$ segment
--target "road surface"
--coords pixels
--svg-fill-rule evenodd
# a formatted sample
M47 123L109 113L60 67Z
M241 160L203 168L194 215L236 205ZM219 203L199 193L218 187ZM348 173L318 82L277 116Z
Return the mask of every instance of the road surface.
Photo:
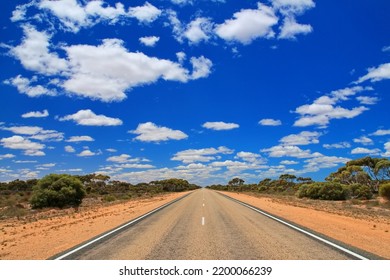
M223 260L258 259L273 260L298 259L308 260L335 259L339 260L350 259L351 257L295 230L264 216L213 191L205 189L201 189L146 218L134 225L115 234L111 237L95 243L66 257L67 259L120 260L167 260L171 259L180 260Z

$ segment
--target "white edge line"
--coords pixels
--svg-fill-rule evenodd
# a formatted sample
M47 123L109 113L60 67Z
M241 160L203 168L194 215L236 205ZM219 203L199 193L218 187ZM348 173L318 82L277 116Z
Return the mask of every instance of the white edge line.
M60 260L94 243L118 231L137 222L138 221L158 211L176 201L171 201L166 204L159 207L125 224L111 231L110 231L103 235L97 238L92 240L87 243L80 246L66 253L65 254L55 258L54 260ZM185 197L180 197L183 198Z
M237 200L235 200L236 202L253 210L261 214L279 222L296 230L312 237L320 241L338 249L355 257L361 260L369 260L369 259L361 255L347 249L330 241L320 237L314 234L300 228L282 220L262 211L251 206L247 204Z

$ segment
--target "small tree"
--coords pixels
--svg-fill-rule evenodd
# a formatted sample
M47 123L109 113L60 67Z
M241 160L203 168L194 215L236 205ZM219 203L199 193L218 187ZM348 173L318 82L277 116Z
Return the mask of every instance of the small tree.
M33 188L33 193L30 201L32 208L54 207L75 206L79 206L86 193L80 180L73 176L65 174L50 174L39 180L37 184Z

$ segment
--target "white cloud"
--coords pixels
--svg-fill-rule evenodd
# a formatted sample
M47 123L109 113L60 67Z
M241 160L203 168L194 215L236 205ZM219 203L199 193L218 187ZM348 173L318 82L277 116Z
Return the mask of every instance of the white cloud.
M376 136L379 136L390 135L390 129L386 130L380 129L375 132L370 135Z
M191 44L197 44L202 41L208 41L211 35L213 27L213 23L208 18L200 17L201 18L197 18L189 23L184 31L183 36L189 40Z
M380 65L376 68L374 67L368 69L368 73L365 75L359 78L355 83L362 83L369 80L369 81L374 82L380 81L386 79L390 79L390 63L387 63Z
M29 140L21 136L11 136L13 137L6 138L2 138L0 141L2 146L5 148L13 149L24 150L24 154L30 156L41 156L46 155L41 150L45 148L45 145L35 142Z
M58 119L61 121L67 121L72 120L78 124L78 125L91 126L115 126L122 125L123 122L119 119L117 118L113 118L102 115L97 115L92 111L88 109L89 110L81 110L74 114L65 116L61 118Z
M186 54L183 52L177 52L176 55L179 62L179 63L183 63L186 58Z
M74 136L70 137L67 141L66 139L66 142L77 142L88 141L86 142L94 141L94 139L92 137L88 136Z
M341 143L328 144L324 144L323 147L327 149L331 149L333 148L337 149L350 148L351 146L351 144L347 142L339 142Z
M118 156L114 156L107 158L107 161L119 163L124 163L128 162L131 157L131 156L126 154L122 154Z
M193 57L191 57L190 61L193 67L193 71L191 75L191 79L196 79L208 77L211 72L211 69L213 64L211 60L202 56L201 56L197 58Z
M284 160L280 162L281 164L286 165L294 165L299 163L300 162L289 160Z
M295 18L291 17L286 17L284 20L283 24L280 29L280 33L278 37L280 39L295 39L296 35L303 34L305 35L312 32L313 30L312 26L308 24L301 24L296 22Z
M390 46L384 46L382 49L383 52L389 52L390 50Z
M154 36L146 36L148 37L143 37L139 38L139 41L144 45L150 47L154 47L156 44L160 39L160 37Z
M295 121L294 126L304 127L306 126L317 125L321 127L326 127L332 119L339 119L346 118L350 119L355 117L361 114L369 108L363 106L357 107L351 109L347 109L339 106L335 106L338 102L349 100L349 96L353 96L362 91L373 90L369 87L364 88L364 87L357 86L355 87L342 89L331 92L329 95L325 95L318 98L311 104L303 105L295 109L295 113L301 115L299 119Z
M157 8L148 2L144 2L146 3L142 6L135 7L129 8L129 16L137 18L140 22L145 23L150 23L154 21L161 15L162 11Z
M288 145L277 145L279 146L274 146L270 148L260 150L262 151L260 152L267 153L269 157L287 157L304 158L308 158L313 157L310 150L303 150L296 146Z
M23 114L22 113L22 118L43 118L49 116L49 114L48 110L45 109L45 110L41 112L39 111L34 111Z
M265 159L261 157L261 155L255 153L249 152L244 152L242 151L237 153L236 158L238 158L243 160L246 162L254 163L258 164L265 163L266 161Z
M62 141L64 137L62 132L60 132L53 130L44 130L43 128L35 126L14 126L12 127L0 127L0 129L10 131L16 134L29 135L29 138L37 140L46 141Z
M88 1L85 6L80 5L77 0L60 0L54 1L44 0L39 3L38 7L42 10L48 11L58 18L63 25L64 29L75 33L79 31L81 28L90 27L103 20L113 23L117 22L121 16L134 16L131 14L127 14L122 3L116 3L115 7L107 6L105 2L100 0Z
M273 9L265 5L258 3L258 9L242 9L241 11L234 13L233 18L225 21L225 22L216 26L215 31L218 36L227 41L235 41L239 42L243 44L249 44L255 39L264 37L269 38L274 37L274 33L272 27L278 22L278 18L275 14Z
M16 156L12 154L2 154L4 155L0 155L0 160L6 159L13 158Z
M65 151L69 153L74 153L75 151L75 150L72 146L68 145L64 147Z
M239 128L239 125L234 123L216 122L207 122L203 124L202 127L213 130L230 130L234 129Z
M307 172L315 172L323 168L330 168L335 167L341 164L344 164L350 160L349 158L330 156L318 155L318 156L305 160L306 164L304 166L304 171Z
M280 10L281 13L290 15L291 14L301 14L307 10L315 7L315 4L313 0L272 0L273 7L278 10Z
M381 151L380 149L370 149L359 147L354 149L351 152L351 154L366 154L375 155L379 155Z
M16 87L19 92L25 94L30 97L38 97L43 95L47 95L52 96L56 95L56 91L50 90L46 88L41 85L32 85L33 82L36 82L36 77L33 77L31 80L20 75L19 75L15 77L4 81L4 83Z
M259 124L265 126L279 126L283 123L279 120L271 119L263 119L259 121Z
M384 149L385 147L386 152L381 155L385 157L390 157L390 140L388 143L387 141L384 145Z
M33 1L30 3L16 6L15 10L12 13L12 17L9 19L13 22L21 21L26 19L27 8L28 8L34 4L34 1Z
M365 136L360 136L362 137L353 139L353 142L365 145L372 145L374 144L372 139L369 138Z
M101 46L79 45L70 46L64 48L68 54L71 74L70 78L63 83L63 87L68 91L76 95L100 100L105 102L120 101L126 98L125 91L134 87L152 83L160 79L173 81L186 82L189 80L207 77L210 72L210 68L212 64L210 60L202 56L198 58L192 58L193 72L192 74L178 63L169 60L150 57L140 52L128 52L123 46L123 41L116 39L106 39Z
M129 169L149 169L154 168L156 167L150 164L133 164L125 163L127 164L123 164L119 165L120 168Z
M136 129L128 132L139 135L135 139L140 141L147 142L156 142L172 140L181 140L189 137L183 132L179 130L174 130L166 127L158 126L151 122L145 123L140 123Z
M10 52L13 56L20 60L25 69L31 70L46 75L52 75L59 74L65 71L67 71L68 67L66 60L58 57L58 55L49 51L50 44L48 40L52 37L44 32L40 32L36 30L33 26L27 25L23 25L24 37L21 44L11 49Z
M379 98L375 97L362 96L358 96L356 99L362 104L367 105L375 105L379 100Z
M42 131L43 130L41 127L33 126L15 126L11 127L1 127L1 129L10 131L16 134L29 135L33 135L38 133Z
M216 159L218 154L229 154L233 153L233 150L231 150L223 146L221 146L216 149L214 148L194 149L190 149L178 152L170 159L173 160L178 161L182 161L183 163L204 162L208 162Z
M88 149L81 152L82 153L77 154L77 156L82 157L88 157L97 155L97 153L93 152Z
M283 145L301 145L318 144L319 142L318 138L319 138L322 134L318 132L302 131L301 133L297 134L293 134L286 136L279 140Z

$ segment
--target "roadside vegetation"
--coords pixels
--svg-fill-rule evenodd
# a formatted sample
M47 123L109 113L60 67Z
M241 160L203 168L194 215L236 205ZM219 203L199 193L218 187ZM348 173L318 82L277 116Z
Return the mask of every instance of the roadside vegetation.
M213 185L206 187L215 190L238 192L248 192L266 194L292 195L297 197L318 200L368 200L380 197L390 200L390 160L386 158L377 158L365 157L347 162L346 165L340 168L326 177L325 182L314 182L311 178L305 177L300 177L290 174L282 174L276 179L267 178L262 180L257 184L245 184L245 180L238 178L234 178L229 181L227 185Z
M175 178L150 182L146 183L133 184L126 182L111 180L109 176L100 174L74 175L64 174L50 174L42 178L24 181L19 179L8 182L0 182L0 218L17 217L21 217L37 209L48 208L62 208L71 207L78 208L82 204L83 200L93 201L99 203L108 203L116 201L123 201L138 198L145 198L152 197L158 194L174 192L180 192L198 189L199 186L192 184L185 180Z

